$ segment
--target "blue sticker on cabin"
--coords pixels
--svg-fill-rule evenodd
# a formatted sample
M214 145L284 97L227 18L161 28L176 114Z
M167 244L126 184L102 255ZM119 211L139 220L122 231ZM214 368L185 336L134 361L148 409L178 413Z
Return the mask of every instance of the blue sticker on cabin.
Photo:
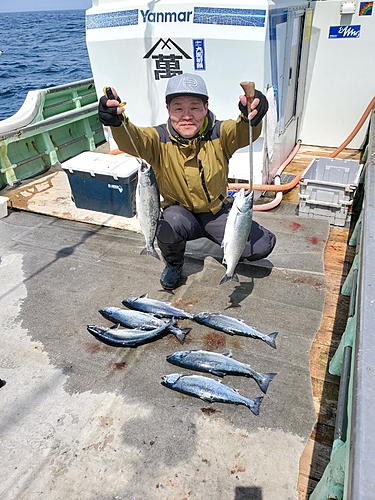
M93 29L113 27L133 25L138 25L138 9L133 9L129 10L117 12L111 12L107 13L86 15L86 30Z
M206 70L205 53L205 49L204 40L202 39L194 39L193 42L194 67L196 71L202 70Z
M359 38L360 36L361 25L349 25L347 26L330 26L328 39L348 38Z
M265 27L266 10L260 9L250 9L226 8L194 7L194 14L193 23L200 24L230 25L235 26Z
M190 23L193 15L193 23L199 24L237 26L256 27L264 27L266 18L266 10L260 9L220 8L202 7L194 7L194 13L191 11L171 11L167 12L135 9L117 12L113 12L98 14L90 14L86 15L86 30L91 29L106 28L122 26L138 25L140 23Z

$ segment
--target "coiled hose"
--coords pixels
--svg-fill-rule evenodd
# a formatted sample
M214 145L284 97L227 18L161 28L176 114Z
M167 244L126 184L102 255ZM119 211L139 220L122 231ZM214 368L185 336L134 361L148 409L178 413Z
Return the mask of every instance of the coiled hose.
M288 157L279 167L273 179L276 184L253 184L252 189L258 191L271 191L276 192L275 199L268 203L260 205L254 205L254 211L265 211L274 208L280 204L282 200L282 193L292 190L299 182L305 172L303 171L297 174L291 182L280 185L280 177L283 171L295 157L300 148L301 142L299 140ZM357 134L365 122L371 111L375 106L375 97L373 97L354 129L343 143L328 156L331 158L335 158L353 139ZM249 183L229 183L229 190L238 190L242 188L248 189L250 188Z
M276 192L275 199L268 203L260 205L254 205L254 211L266 211L274 208L280 204L282 200L282 193L292 190L297 185L304 174L304 170L297 174L291 182L283 184L280 184L280 178L283 171L291 162L299 151L302 142L299 140L287 158L278 168L273 177L274 184L254 184L251 189L258 191L271 191ZM335 158L353 139L357 134L363 125L372 110L375 106L375 96L374 96L365 110L356 126L344 142L335 150L330 154L329 158ZM248 189L250 188L249 183L228 183L228 190L238 190L242 188ZM109 152L111 154L115 155L123 153L122 151L117 149Z

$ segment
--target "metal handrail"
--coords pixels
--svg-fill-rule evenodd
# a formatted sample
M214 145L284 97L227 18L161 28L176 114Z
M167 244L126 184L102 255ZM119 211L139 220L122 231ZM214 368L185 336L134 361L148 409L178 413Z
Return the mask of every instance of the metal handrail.
M0 140L15 138L14 139L15 142L24 136L33 132L37 130L42 126L47 129L51 129L53 125L57 125L65 120L74 120L81 116L88 116L97 114L97 102L92 103L77 109L67 111L58 115L48 118L40 122L25 126L0 135Z
M350 433L350 447L344 498L348 500L368 500L373 494L375 482L374 470L375 458L375 432L373 423L375 412L375 345L374 338L375 316L375 175L375 114L373 111L371 119L371 128L369 150L369 161L367 166L363 207L363 215L360 248L360 261L358 287L358 322L354 353L352 391Z
M375 460L375 433L373 423L375 412L375 341L374 337L375 315L375 144L375 110L371 116L368 156L366 167L362 211L354 232L357 243L357 253L342 292L346 294L348 281L351 289L348 321L339 346L330 364L330 373L341 375L335 434L330 460L321 479L310 496L310 500L367 500L374 497L375 476L373 472Z
M59 92L63 90L68 90L73 88L82 87L80 86L94 85L94 80L93 78L89 78L87 79L71 82L67 83L69 84L64 84L52 87L48 87L44 89L48 92L47 93L51 94Z

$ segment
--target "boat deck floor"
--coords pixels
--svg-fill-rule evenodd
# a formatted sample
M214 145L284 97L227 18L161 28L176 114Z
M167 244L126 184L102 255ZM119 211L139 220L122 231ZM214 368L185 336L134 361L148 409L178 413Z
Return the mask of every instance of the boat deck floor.
M295 189L286 195L278 208L268 212L256 212L253 218L277 234L277 246L268 259L238 266L239 283L218 284L224 272L220 249L203 239L187 244L183 285L172 294L160 289L159 279L163 262L139 255L145 241L137 229L137 221L85 211L75 212L64 171L56 171L6 192L13 207L6 218L0 219L0 250L2 350L0 356L0 378L7 382L0 390L1 403L0 430L3 451L0 461L3 479L0 488L3 500L44 498L50 500L65 498L159 500L211 499L220 500L290 500L306 498L328 461L333 435L338 379L328 376L326 367L345 325L348 303L339 290L352 258L347 245L349 230L330 227L327 221L299 217L297 213L298 197ZM152 298L170 302L188 312L217 312L239 318L263 333L278 331L275 350L260 340L227 335L189 320L179 320L179 326L191 328L183 347L172 334L137 348L112 348L97 341L85 330L88 324L111 326L97 311L106 306L122 307L121 300L146 293ZM254 380L227 376L222 382L250 398L264 396L259 416L253 415L247 407L206 402L163 388L160 377L169 373L193 373L166 363L166 355L188 348L232 353L233 358L250 364L255 371L278 373L263 396ZM308 165L315 156L328 156L331 150L304 147L284 173L294 174ZM353 152L346 151L339 157L353 157Z

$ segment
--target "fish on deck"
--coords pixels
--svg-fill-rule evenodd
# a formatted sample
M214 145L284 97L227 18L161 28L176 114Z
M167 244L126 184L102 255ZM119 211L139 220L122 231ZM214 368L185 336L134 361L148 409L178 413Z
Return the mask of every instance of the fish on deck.
M199 350L191 350L189 351L182 351L176 352L167 356L166 360L171 363L184 368L189 368L198 371L210 373L220 377L227 375L236 375L254 378L263 393L266 393L270 383L277 373L259 373L252 369L249 365L233 359L230 354L222 354L209 351Z
M109 328L104 328L93 325L87 325L87 330L98 340L112 347L137 347L146 343L148 343L158 339L167 329L173 322L171 319L169 322L153 330L131 329Z
M213 379L207 377L196 375L184 375L175 373L163 376L161 384L171 389L203 400L210 403L217 402L239 405L244 405L251 410L254 415L258 415L261 402L264 397L258 397L251 399L244 397L235 390Z
M255 339L260 339L270 346L276 349L276 342L275 342L278 332L273 332L267 335L260 332L248 325L244 321L218 313L200 312L202 313L195 314L192 319L196 322L231 335L236 335L254 338Z
M161 327L164 324L169 332L175 335L175 336L181 344L184 344L186 335L191 331L191 328L179 328L172 323L165 323L160 319L150 314L134 310L128 310L117 307L106 307L99 310L99 313L106 319L114 323L115 324L130 328L136 328L144 330L150 330Z
M165 317L165 318L186 319L193 319L193 315L171 305L171 303L148 298L146 293L139 297L133 297L122 300L122 304L131 309L137 310L143 312L152 314L160 318Z

